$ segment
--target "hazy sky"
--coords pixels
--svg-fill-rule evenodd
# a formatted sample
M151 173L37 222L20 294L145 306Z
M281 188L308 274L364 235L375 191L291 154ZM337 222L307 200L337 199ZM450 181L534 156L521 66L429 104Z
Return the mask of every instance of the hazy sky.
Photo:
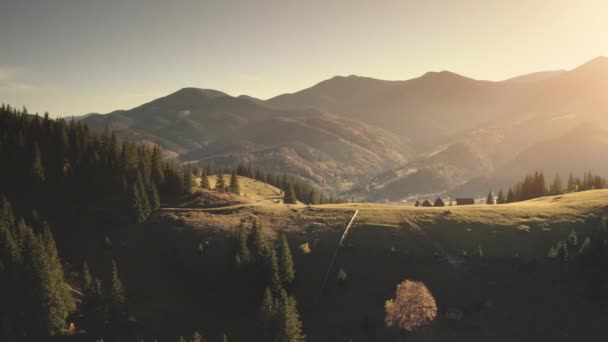
M320 1L314 0L238 1L50 0L0 0L0 101L18 106L25 105L32 111L50 111L52 115L66 115L127 109L187 86L218 89L233 95L246 94L262 98L299 90L336 75L354 74L384 79L406 79L416 77L430 70L449 70L478 79L498 80L534 71L554 69L569 69L600 55L608 55L608 2L604 0L412 1Z

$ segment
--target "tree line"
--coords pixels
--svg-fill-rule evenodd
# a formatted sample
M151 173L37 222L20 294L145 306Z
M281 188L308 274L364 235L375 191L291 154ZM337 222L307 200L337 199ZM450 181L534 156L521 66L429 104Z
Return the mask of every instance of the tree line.
M574 176L571 172L566 183L564 183L560 175L557 173L551 182L547 182L543 171L537 171L527 175L513 186L509 188L506 194L501 188L495 197L492 191L487 195L486 204L503 204L524 201L545 196L556 196L567 193L607 188L608 183L605 177L594 174L590 171L584 173L583 177Z
M208 178L211 175L217 175L217 181L214 190L233 193L238 195L240 191L238 176L250 178L272 185L280 189L284 199L284 203L290 204L294 204L298 201L308 204L316 205L320 204L341 203L345 202L343 199L329 195L318 189L308 181L296 176L290 175L284 173L269 171L256 167L251 164L240 163L236 168L222 167L215 167L212 165L201 165L200 164L195 168L189 165L184 166L186 170L190 170L196 176L201 177L200 187L206 189L211 189ZM230 174L229 182L227 182L225 177Z
M162 161L161 150L158 146L138 145L126 141L122 143L117 135L107 130L98 135L91 133L86 124L76 120L51 119L47 113L43 117L29 114L25 108L19 110L3 104L0 108L0 159L4 165L0 179L0 189L24 213L37 207L45 217L61 215L66 208L73 208L72 214L79 213L123 221L141 222L160 205L161 199L179 195L184 192L184 174L177 166Z

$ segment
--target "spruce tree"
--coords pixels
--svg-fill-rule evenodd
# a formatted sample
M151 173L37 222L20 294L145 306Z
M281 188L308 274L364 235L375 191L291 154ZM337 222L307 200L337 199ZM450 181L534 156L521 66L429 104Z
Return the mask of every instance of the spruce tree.
M120 320L124 314L127 300L126 297L126 292L123 284L119 276L117 266L115 261L113 259L112 264L111 284L110 293L110 300L111 310L112 316L114 321Z
M486 204L491 205L495 204L494 200L494 196L491 190L488 194L486 201Z
M188 165L184 170L183 173L183 177L184 191L187 195L188 194L192 192L193 183L193 180L191 168L189 164Z
M221 192L225 192L226 188L226 186L224 178L223 171L220 169L219 173L218 171L217 179L215 187L215 190Z
M251 259L251 254L248 245L248 236L247 232L243 226L240 226L237 232L237 241L238 245L237 252L238 262L237 260L237 265L246 265L250 263Z
M32 158L32 162L30 171L31 179L32 184L38 185L44 182L46 178L45 171L42 160L40 149L36 142L33 147Z
M296 204L297 202L297 200L295 192L293 183L289 183L286 187L285 193L284 196L284 203L287 204Z
M146 208L145 203L141 194L139 188L136 184L131 184L131 190L130 203L131 215L135 223L142 223L147 218L148 214L148 208Z
M153 182L148 189L148 196L150 208L151 211L155 211L159 209L160 207L160 196L156 187Z
M259 264L263 264L270 251L272 248L267 242L264 233L263 225L254 220L251 231L248 238L249 242L249 249L252 260Z
M150 202L148 195L148 190L147 190L144 182L143 177L141 172L138 172L137 175L136 181L136 185L138 189L142 211L144 218L144 220L149 216L152 210Z
M201 177L200 188L205 189L210 189L209 179L208 178L207 172L204 168L201 172Z
M263 330L263 336L264 340L271 341L276 333L276 316L277 312L276 301L269 287L265 289L259 314L260 320Z
M240 195L240 187L238 177L235 170L233 170L231 175L230 182L230 192L237 195Z
M152 151L151 160L151 177L153 182L157 187L161 187L165 181L165 177L164 173L162 160L160 148L159 146L155 145Z
M559 174L556 174L556 175L551 185L550 189L549 194L553 196L561 195L564 192L561 178Z
M40 320L39 325L48 335L56 335L66 328L66 320L70 312L74 311L76 307L74 299L71 294L70 288L65 279L63 269L58 254L55 242L47 226L43 231L38 241L33 243L33 268L37 289L36 293L40 306L39 316Z
M89 298L95 291L95 281L92 275L89 267L87 263L85 262L84 261L82 274L83 280L82 286L84 297L85 295L85 300Z
M515 196L512 188L510 188L507 195L506 202L507 203L514 203L515 201Z
M288 296L285 291L281 291L279 308L277 317L278 321L277 334L274 341L281 342L301 342L305 341L305 336L302 329L302 324L298 312L295 298Z
M278 294L283 289L281 279L281 269L280 271L278 260L275 249L271 247L268 251L268 255L266 256L268 265L267 268L269 276L268 283L273 293Z
M505 197L502 189L500 189L498 194L497 197L496 203L499 204L504 204L506 203L506 199Z
M282 284L286 287L292 284L295 278L295 271L293 259L291 251L285 234L282 234L280 244L280 258L279 262L280 272L280 276Z

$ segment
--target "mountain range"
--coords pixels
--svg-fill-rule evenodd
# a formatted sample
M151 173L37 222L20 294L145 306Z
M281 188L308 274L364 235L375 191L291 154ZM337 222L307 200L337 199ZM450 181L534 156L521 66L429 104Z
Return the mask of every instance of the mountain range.
M427 73L417 78L403 81L388 81L356 76L337 76L295 93L282 95L266 100L243 96L236 97L214 90L187 88L129 110L121 110L106 114L90 114L83 118L93 129L110 128L129 138L162 145L169 157L184 161L202 160L219 164L233 164L243 161L304 177L325 188L349 196L371 200L399 200L412 195L426 195L443 193L476 195L497 187L510 185L525 173L543 169L546 174L591 171L598 173L608 173L608 165L602 157L608 146L604 129L608 126L608 58L599 57L572 70L533 73L498 82L477 80L446 71Z

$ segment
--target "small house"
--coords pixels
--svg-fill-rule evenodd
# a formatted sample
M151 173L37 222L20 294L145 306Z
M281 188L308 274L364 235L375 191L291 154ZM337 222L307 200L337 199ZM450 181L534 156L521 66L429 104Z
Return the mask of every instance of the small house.
M423 207L432 207L433 205L427 200L426 200L420 205Z
M434 205L436 207L444 207L445 205L444 201L443 201L440 197L435 200Z
M475 199L473 198L457 198L456 201L456 203L458 206L463 205L471 205L475 204Z

